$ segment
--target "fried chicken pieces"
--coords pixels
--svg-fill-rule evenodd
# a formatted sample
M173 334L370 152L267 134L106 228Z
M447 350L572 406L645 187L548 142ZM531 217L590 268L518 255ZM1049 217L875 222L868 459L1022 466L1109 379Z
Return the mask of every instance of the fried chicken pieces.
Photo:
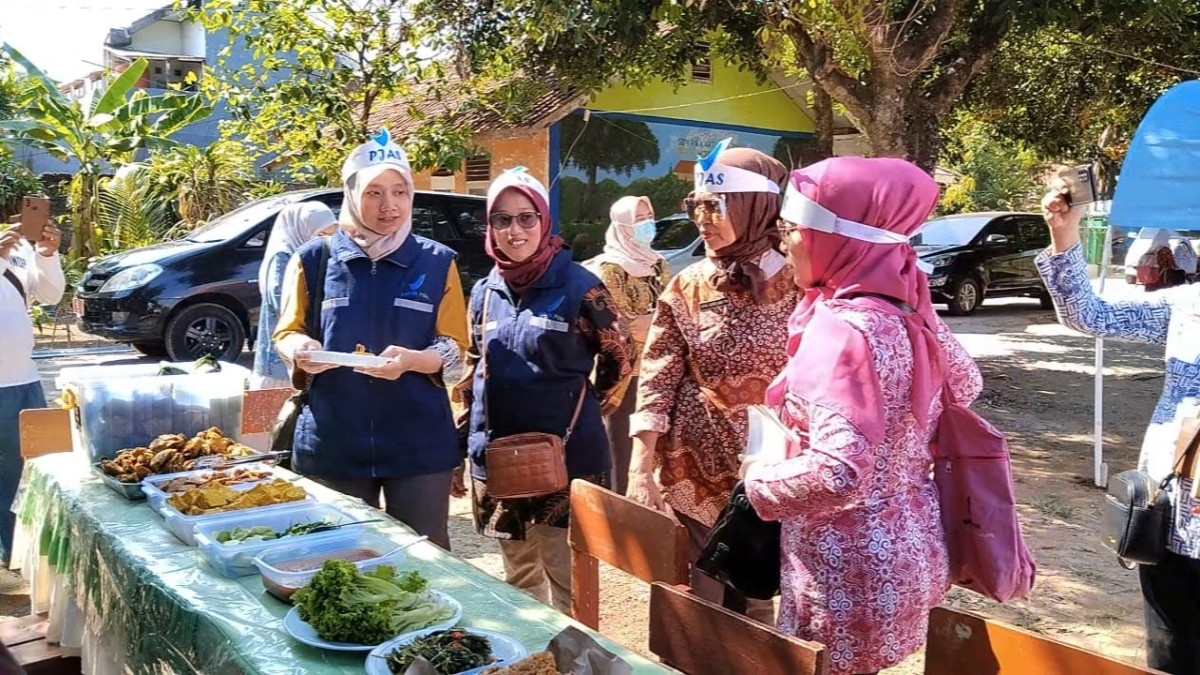
M100 462L101 470L123 483L136 483L150 475L188 471L193 469L197 458L210 455L245 456L253 453L252 449L227 437L215 426L198 434L190 440L181 434L166 434L154 439L148 446L122 450L111 460L105 459Z

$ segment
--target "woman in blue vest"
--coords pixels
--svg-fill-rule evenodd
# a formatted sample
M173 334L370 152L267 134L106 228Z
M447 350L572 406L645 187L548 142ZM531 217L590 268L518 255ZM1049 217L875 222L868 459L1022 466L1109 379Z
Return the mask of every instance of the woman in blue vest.
M319 482L378 507L382 490L387 512L448 550L448 505L454 469L462 463L445 383L456 381L467 340L464 299L452 249L411 233L413 194L411 172L405 154L385 131L352 152L342 168L345 196L337 234L305 244L292 259L285 283L275 343L283 359L293 365L294 386L308 388L308 401L297 423L292 466ZM313 362L311 351L355 352L358 346L391 360L380 368L344 368ZM323 291L321 305L310 307L309 299L318 294L318 283Z
M480 534L499 539L508 583L527 591L566 614L571 608L570 553L567 541L568 491L527 499L494 499L488 495L485 455L488 440L531 431L563 435L567 432L581 396L584 402L565 449L568 476L607 486L610 478L610 458L600 401L607 400L630 374L629 338L611 297L598 278L575 263L561 238L553 234L546 188L521 167L504 173L489 187L487 251L496 264L489 276L475 284L469 305L473 330L466 375L455 390L465 408L459 424L468 439L475 524ZM486 350L485 366L480 367L480 354ZM595 388L588 380L595 366Z

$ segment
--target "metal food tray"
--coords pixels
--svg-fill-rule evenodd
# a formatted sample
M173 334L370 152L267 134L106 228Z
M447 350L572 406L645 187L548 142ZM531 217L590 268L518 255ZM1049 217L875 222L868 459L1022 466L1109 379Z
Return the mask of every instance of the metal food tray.
M100 462L94 462L91 469L110 488L130 501L141 501L146 499L146 495L142 488L143 484L141 481L134 483L122 483L105 473L100 467ZM251 457L265 458L270 456L261 452L236 458L245 461L246 465L252 464ZM152 477L175 475L180 474L152 474Z
M145 499L146 497L142 490L142 485L140 481L136 483L123 483L105 473L97 462L92 465L93 472L111 489L130 501L140 501Z

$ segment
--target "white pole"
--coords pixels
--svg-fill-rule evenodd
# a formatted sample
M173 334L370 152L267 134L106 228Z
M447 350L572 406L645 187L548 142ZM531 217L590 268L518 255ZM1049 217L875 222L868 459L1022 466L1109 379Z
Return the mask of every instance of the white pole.
M1103 382L1104 342L1102 338L1097 338L1095 342L1094 413L1094 485L1103 488L1107 487L1108 467L1103 461ZM1100 273L1097 294L1103 293L1108 272L1111 263L1112 227L1110 222L1106 230L1100 268Z

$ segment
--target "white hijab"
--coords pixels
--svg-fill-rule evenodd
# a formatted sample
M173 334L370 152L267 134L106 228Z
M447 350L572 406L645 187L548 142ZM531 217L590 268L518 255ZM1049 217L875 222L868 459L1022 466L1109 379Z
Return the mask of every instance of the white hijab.
M318 231L335 224L337 220L331 209L323 203L310 201L285 206L277 216L266 246L263 263L260 268L258 281L261 294L265 297L270 296L268 272L271 260L279 253L285 253L289 256L314 237Z
M404 150L391 141L389 132L385 128L376 137L352 150L343 165L342 174L344 189L344 200L338 223L373 262L383 258L399 248L409 236L412 226L411 215L414 197L411 170ZM386 235L375 232L367 227L361 216L361 201L363 193L369 184L387 171L396 171L408 185L409 217L396 232Z
M636 216L639 205L645 204L653 214L653 209L649 199L644 196L625 196L615 202L610 209L610 225L606 233L606 242L602 254L598 257L604 262L610 262L620 265L631 277L647 277L655 275L654 266L664 258L648 245L637 241L633 235L633 227L637 220Z

